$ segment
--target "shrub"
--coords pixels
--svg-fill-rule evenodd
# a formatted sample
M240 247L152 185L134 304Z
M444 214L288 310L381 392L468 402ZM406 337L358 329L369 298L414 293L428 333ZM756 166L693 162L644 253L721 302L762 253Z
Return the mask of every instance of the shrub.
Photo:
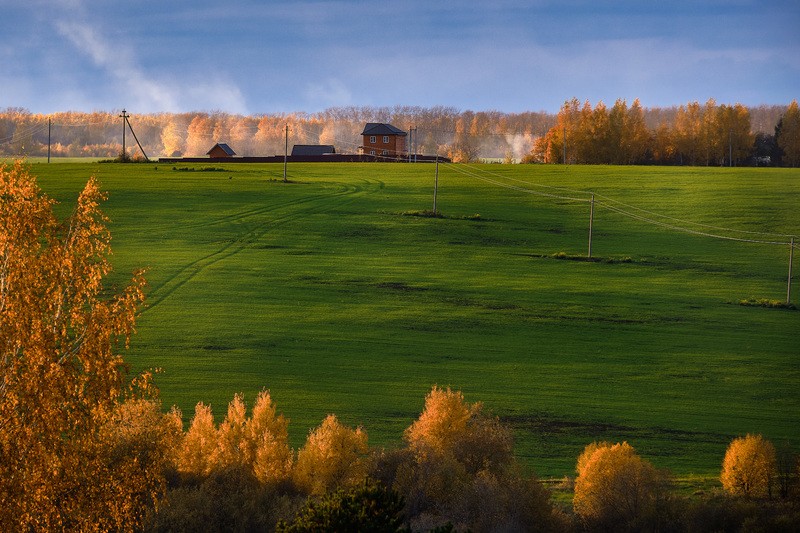
M319 500L309 499L304 507L297 514L293 522L289 524L282 521L278 523L276 531L288 533L336 531L383 532L393 532L404 531L403 498L396 493L384 487L381 483L367 479L356 487L346 490L341 489L325 496Z
M774 445L760 435L749 435L734 439L729 446L724 457L723 466L720 478L724 489L731 494L744 496L745 498L771 496L771 480L776 471L776 455Z

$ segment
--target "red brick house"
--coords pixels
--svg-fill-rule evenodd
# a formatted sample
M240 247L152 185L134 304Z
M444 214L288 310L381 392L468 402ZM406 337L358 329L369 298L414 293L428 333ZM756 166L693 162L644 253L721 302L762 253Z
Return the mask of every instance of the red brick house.
M406 142L407 133L389 124L379 123L367 123L362 133L363 139L363 143L360 149L363 154L393 158L399 158L407 155Z
M216 143L206 154L211 158L219 158L232 157L236 155L232 148L224 143Z

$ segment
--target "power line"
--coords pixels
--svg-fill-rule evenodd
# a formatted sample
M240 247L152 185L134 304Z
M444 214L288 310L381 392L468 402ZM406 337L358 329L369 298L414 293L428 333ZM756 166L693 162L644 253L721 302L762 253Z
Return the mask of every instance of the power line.
M734 241L767 244L777 244L786 245L790 242L764 239L750 239L721 235L707 231L702 231L675 224L663 222L649 217L655 217L683 224L725 232L759 236L757 235L789 238L798 236L791 234L749 231L705 224L672 217L624 203L604 195L590 191L578 191L570 189L539 184L502 175L470 166L473 172L460 171L460 173L503 187L541 196L559 199L588 202L591 200L554 194L550 194L505 184L497 181L478 176L477 173L484 173L512 181L523 183L529 186L543 187L563 191L589 195L594 195L598 198L602 198L606 202L600 202L596 204L626 216L655 225L691 234ZM640 212L650 216L639 215L611 204L615 204L631 210ZM449 165L455 169L461 165Z

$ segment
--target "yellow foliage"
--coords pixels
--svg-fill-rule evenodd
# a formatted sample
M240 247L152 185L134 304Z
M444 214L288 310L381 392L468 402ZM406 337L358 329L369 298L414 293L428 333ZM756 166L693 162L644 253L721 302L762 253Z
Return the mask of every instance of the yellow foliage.
M321 425L310 433L304 447L299 451L294 471L294 479L298 487L311 494L319 495L338 488L353 487L364 479L367 474L365 456L368 452L367 433L361 428L351 429L340 424L334 415L328 415Z
M726 452L723 462L723 466L720 478L724 489L729 493L749 497L763 497L771 494L771 480L776 471L776 454L774 446L760 435L749 435L734 439L730 444Z
M461 392L441 389L435 385L426 397L424 409L420 416L405 432L405 437L412 449L416 451L430 451L440 454L452 451L455 443L464 436L467 430L467 424L474 410L480 406L471 408L465 402Z
M245 432L247 445L246 454L248 463L252 465L253 471L257 479L263 483L278 482L287 478L291 469L293 457L293 453L288 444L288 421L281 415L276 415L276 410L268 391L262 391L258 396L254 406L251 419L245 424Z
M217 445L212 457L212 463L218 468L225 468L230 466L241 465L246 462L245 452L246 448L245 437L246 407L240 394L236 394L229 404L226 419L220 424L217 434Z
M614 527L624 529L651 511L660 495L664 481L663 477L651 463L640 458L629 444L625 442L612 445L608 443L595 443L588 445L578 460L578 475L575 482L573 505L576 513L588 524L601 527Z
M113 412L126 386L127 366L118 351L134 331L136 309L142 301L145 282L141 272L136 273L130 285L121 293L104 300L103 277L109 273L110 236L98 204L105 198L94 178L90 178L78 199L76 208L67 220L59 224L52 211L54 202L42 194L27 167L18 161L12 166L0 165L0 352L0 502L0 530L81 528L90 523L86 517L90 510L102 506L125 507L113 494L103 494L92 482L107 474L97 442L107 412Z
M797 100L793 100L787 109L780 122L780 130L776 140L778 145L784 152L785 163L793 167L800 166L800 111Z
M217 445L217 432L215 428L211 408L200 402L195 406L195 413L188 430L183 440L183 445L178 458L178 470L184 473L205 476L209 474L214 466L214 456Z
M237 394L229 404L226 418L216 429L211 408L201 403L197 404L194 416L177 455L176 464L181 473L206 477L214 471L234 467L243 467L251 470L257 479L263 483L279 482L288 478L292 464L293 452L288 444L288 422L282 415L278 415L268 392L263 390L256 399L251 418L247 417L246 406L241 395Z

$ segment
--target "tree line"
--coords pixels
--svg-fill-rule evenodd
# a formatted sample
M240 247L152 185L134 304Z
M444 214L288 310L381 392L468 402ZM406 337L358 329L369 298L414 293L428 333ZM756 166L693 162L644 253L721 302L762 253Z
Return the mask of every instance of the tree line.
M333 108L317 113L286 113L243 116L219 112L132 114L131 125L146 154L151 157L202 156L217 142L226 142L241 156L283 155L288 134L288 144L333 144L339 152L356 153L360 144L360 134L366 122L388 122L408 132L409 149L420 154L447 156L457 163L490 159L505 162L658 164L711 165L734 164L799 166L800 162L797 102L784 106L717 105L714 100L666 108L643 108L637 99L630 105L619 99L610 109L601 101L594 106L571 99L555 115L544 112L505 113L497 111L464 111L444 106L427 108L410 106ZM0 155L36 157L59 157L118 157L122 152L123 121L117 112L34 114L22 108L0 109ZM133 155L142 156L129 134L127 147Z
M703 105L695 102L680 106L673 113L670 121L662 121L655 127L648 126L645 110L637 99L629 107L625 100L617 100L610 109L601 101L593 108L587 100L582 106L576 98L564 104L557 116L555 125L543 136L537 139L527 162L578 164L654 164L717 166L778 165L800 166L800 112L796 101L792 102L778 120L773 133L754 131L750 110L741 104L719 105L712 98Z
M187 428L177 408L164 412L150 371L132 375L122 355L134 331L145 282L142 272L135 272L129 284L115 295L102 284L109 271L110 237L100 205L105 198L94 179L88 181L71 216L60 222L53 214L53 201L42 193L26 165L0 165L0 513L2 531L532 531L718 531L790 529L800 521L800 462L788 449L780 452L759 434L733 439L722 461L720 493L685 499L672 488L671 476L642 457L627 443L591 442L577 458L575 476L565 480L574 495L570 503L558 503L542 482L515 462L511 429L479 403L466 402L461 392L434 386L425 398L421 413L402 434L402 445L390 450L370 448L366 428L348 427L331 414L310 432L302 448L293 451L288 442L288 420L278 411L269 391L260 392L249 410L243 395L234 395L220 424L215 423L211 407L199 402Z

